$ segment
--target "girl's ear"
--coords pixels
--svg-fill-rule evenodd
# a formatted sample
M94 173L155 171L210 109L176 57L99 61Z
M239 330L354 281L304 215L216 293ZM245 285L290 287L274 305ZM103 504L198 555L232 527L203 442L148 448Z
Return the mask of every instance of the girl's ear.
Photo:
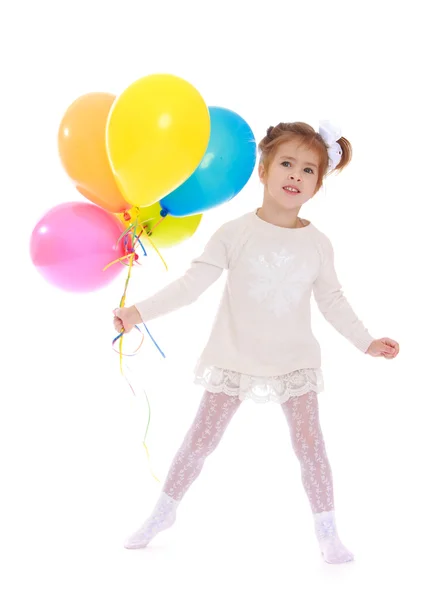
M266 182L266 174L264 165L261 162L258 167L258 172L259 178L262 184L265 184Z

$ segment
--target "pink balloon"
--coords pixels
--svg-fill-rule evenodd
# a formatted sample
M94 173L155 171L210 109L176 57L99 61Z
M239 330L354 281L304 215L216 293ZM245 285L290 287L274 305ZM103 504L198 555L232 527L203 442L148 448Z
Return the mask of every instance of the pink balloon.
M58 205L46 213L34 228L31 238L30 251L33 264L45 279L53 285L64 290L74 292L91 292L107 285L126 267L119 262L102 271L106 265L126 254L123 238L117 246L117 241L124 230L124 226L116 216L95 205L84 202L72 202Z

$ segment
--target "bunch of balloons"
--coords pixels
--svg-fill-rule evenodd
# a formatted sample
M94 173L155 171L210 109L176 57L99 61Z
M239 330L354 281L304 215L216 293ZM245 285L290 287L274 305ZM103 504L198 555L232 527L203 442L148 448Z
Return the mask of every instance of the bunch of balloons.
M167 74L153 74L135 81L117 97L108 93L89 93L78 98L67 109L60 124L58 135L58 148L63 167L81 195L89 201L71 202L58 205L46 213L35 226L31 238L30 248L33 264L47 281L64 290L78 292L93 291L106 285L137 257L135 247L146 239L162 248L175 246L193 235L201 222L203 212L234 198L250 179L256 160L256 144L251 128L238 114L226 108L207 106L199 92L183 78Z

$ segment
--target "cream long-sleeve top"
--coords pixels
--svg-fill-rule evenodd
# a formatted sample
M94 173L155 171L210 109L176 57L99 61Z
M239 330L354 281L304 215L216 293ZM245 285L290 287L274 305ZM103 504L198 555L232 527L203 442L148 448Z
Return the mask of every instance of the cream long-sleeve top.
M149 321L192 303L227 270L225 289L206 345L197 363L198 367L218 367L250 375L277 376L299 369L321 367L321 353L320 346L311 329L311 310L310 301L312 292L323 317L341 334L364 354L374 339L357 316L344 295L335 270L333 248L329 238L311 223L300 228L285 228L263 221L254 210L222 225L209 240L200 256L194 259L186 273L150 297L135 304L143 320Z

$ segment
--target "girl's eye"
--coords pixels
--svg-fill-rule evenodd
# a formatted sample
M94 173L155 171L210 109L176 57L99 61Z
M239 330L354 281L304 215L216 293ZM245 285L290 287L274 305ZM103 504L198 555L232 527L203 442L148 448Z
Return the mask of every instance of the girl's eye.
M288 161L284 161L280 164L285 167L290 167L291 165L292 164ZM312 168L308 167L304 169L306 173L307 172L311 174L314 174L314 172Z

